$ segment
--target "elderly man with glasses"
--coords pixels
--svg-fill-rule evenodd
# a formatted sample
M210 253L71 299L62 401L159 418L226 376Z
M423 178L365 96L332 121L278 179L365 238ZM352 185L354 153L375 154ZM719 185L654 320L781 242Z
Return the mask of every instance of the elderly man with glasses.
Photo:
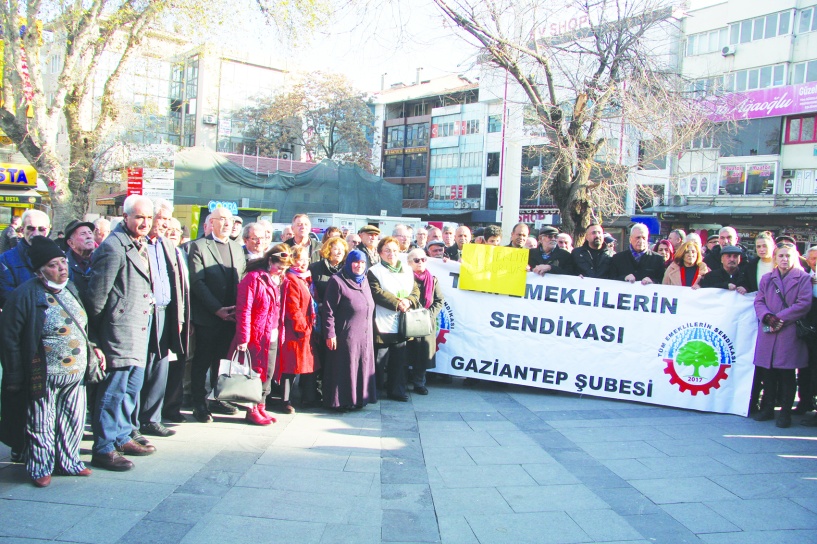
M23 238L19 242L14 249L9 250L0 255L0 309L4 305L7 297L12 291L34 276L35 272L31 265L31 261L28 254L31 240L34 236L43 236L48 237L51 229L51 221L47 214L38 210L29 209L23 214L22 219Z
M571 256L569 252L557 246L557 239L559 232L556 228L549 226L544 226L539 233L539 245L535 248L530 250L528 264L531 271L543 276L548 273L553 274L561 274L570 275L574 274L573 263Z

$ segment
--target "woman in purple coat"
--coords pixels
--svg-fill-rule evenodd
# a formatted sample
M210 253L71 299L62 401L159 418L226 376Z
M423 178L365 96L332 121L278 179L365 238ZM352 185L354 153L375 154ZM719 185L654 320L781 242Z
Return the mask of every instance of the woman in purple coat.
M791 423L791 413L796 387L795 369L807 367L808 363L808 350L805 342L797 337L795 322L807 314L812 304L812 289L810 275L797 266L799 255L793 244L779 243L774 253L775 269L762 277L754 304L759 324L754 363L759 371L765 392L779 391L781 409L776 422L776 427L787 428ZM758 421L774 419L774 395L766 394L763 398L760 411L753 418Z
M323 400L326 407L341 412L361 408L369 402L376 402L376 386L373 344L373 315L375 306L366 276L366 256L360 250L352 250L347 257L342 271L328 279L322 312L326 345L328 349L323 380Z

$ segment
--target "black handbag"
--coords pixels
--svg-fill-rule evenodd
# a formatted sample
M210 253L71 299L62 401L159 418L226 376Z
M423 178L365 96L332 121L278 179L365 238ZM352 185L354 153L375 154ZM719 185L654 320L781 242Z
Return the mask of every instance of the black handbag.
M400 333L404 338L421 337L427 336L436 332L436 328L430 310L423 308L402 312L400 319Z
M802 318L795 321L795 326L796 336L801 339L807 341L812 341L817 340L817 328L806 320ZM778 294L785 308L789 307L783 294L779 289L775 288L776 293Z
M219 373L215 387L213 391L213 396L216 400L257 404L263 401L262 385L259 373L254 371L250 363L250 354L246 351L240 352L236 349L231 359L220 359ZM238 353L245 354L244 362L239 361Z
M54 295L54 298L68 315L76 324L86 341L88 356L88 361L84 379L85 383L93 385L101 382L105 379L106 374L102 367L102 361L97 355L86 333L83 328L79 326L79 322L58 297Z

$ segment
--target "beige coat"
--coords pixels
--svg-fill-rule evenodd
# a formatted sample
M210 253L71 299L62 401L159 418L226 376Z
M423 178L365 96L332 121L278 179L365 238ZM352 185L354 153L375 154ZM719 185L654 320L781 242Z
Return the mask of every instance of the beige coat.
M667 285L684 286L681 276L681 268L675 261L668 266L664 275L663 284ZM697 279L695 281L694 285L698 285L705 274L709 272L709 268L705 263L701 262L699 265L699 271Z

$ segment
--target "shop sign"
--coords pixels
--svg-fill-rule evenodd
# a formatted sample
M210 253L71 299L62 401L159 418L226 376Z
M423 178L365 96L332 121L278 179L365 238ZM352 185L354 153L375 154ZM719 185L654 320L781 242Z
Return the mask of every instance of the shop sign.
M220 201L212 200L208 202L208 210L212 213L215 209L220 208L226 208L234 215L238 215L238 208L237 203L228 201Z
M28 165L5 163L0 163L0 186L26 188L24 189L36 188L37 182L37 173L35 169Z
M406 148L402 151L406 154L421 153L425 153L429 150L425 147L408 147L410 148Z
M41 197L30 196L24 195L20 196L14 195L0 195L0 204L35 204L41 202Z
M817 82L811 82L802 84L777 87L738 93L731 93L708 100L704 104L707 111L708 118L714 122L786 116L817 111Z
M546 217L559 214L559 210L556 208L520 208L518 222L523 223L536 223L537 220L544 220Z
M127 179L127 196L136 195L141 195L143 186L143 167L130 167L126 169Z
M392 155L400 155L404 153L404 151L401 147L396 149L386 149L383 154L387 156Z

